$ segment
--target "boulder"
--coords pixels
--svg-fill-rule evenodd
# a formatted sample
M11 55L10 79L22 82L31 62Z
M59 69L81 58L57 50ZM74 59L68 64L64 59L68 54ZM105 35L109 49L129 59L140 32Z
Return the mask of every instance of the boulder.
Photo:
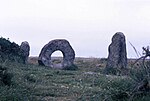
M126 42L124 34L121 32L117 32L112 38L112 42L109 46L109 51L108 49L109 53L108 58L105 70L106 73L113 72L117 72L115 71L123 69L127 67L127 57L126 46Z
M21 43L20 48L22 53L22 57L24 61L25 65L26 64L28 59L30 50L30 46L28 42L26 41L25 41Z
M53 40L51 41L43 47L39 56L38 61L39 65L47 66L53 68L68 70L73 70L78 68L74 65L75 53L73 49L68 41L64 39L55 39L57 40ZM58 65L52 63L51 57L52 53L56 51L61 51L63 55L63 60L61 64L56 64Z

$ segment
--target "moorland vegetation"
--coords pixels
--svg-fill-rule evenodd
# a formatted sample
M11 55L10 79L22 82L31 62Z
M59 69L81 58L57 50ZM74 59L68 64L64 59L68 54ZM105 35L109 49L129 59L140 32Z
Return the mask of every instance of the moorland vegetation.
M135 64L135 59L128 59L128 70L121 73L117 75L107 75L103 72L107 62L107 59L103 58L82 58L76 57L75 61L75 65L78 66L78 70L63 70L53 69L43 66L39 66L37 63L38 60L37 57L29 57L28 64L24 64L18 61L18 55L16 59L17 51L13 51L12 44L16 47L18 47L18 45L9 41L9 40L2 38L0 42L2 52L3 50L3 55L1 52L0 57L1 61L0 62L0 101L150 101L150 62L145 60L143 66L143 62L139 61ZM63 58L55 58L55 62L59 62ZM5 48L1 45L2 41L3 43L7 47ZM9 53L12 52L11 54L7 56L7 53ZM4 52L3 49L6 49Z

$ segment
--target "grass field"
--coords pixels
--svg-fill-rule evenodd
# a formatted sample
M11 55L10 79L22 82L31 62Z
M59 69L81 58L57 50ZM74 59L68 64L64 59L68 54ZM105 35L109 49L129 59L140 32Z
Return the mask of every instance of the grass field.
M121 76L111 75L107 75L103 74L103 70L106 64L106 59L102 58L103 59L97 58L79 58L79 57L75 59L75 65L79 66L78 67L78 70L74 71L60 70L53 69L46 67L42 66L38 66L36 57L30 57L29 60L29 64L25 65L23 64L10 62L6 61L5 63L1 63L0 65L7 68L8 69L8 73L12 74L12 82L10 86L5 86L7 85L0 86L0 101L130 101L128 100L137 101L150 101L149 93L136 94L132 93L134 87L135 88L137 84L133 78L127 75ZM59 62L61 58L54 58L54 62Z

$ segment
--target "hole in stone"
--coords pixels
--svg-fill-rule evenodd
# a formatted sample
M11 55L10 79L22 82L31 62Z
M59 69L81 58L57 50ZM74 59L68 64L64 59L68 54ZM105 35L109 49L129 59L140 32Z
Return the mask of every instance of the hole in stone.
M63 60L63 55L61 51L58 50L58 51L53 52L51 56L51 61L54 67L58 67L59 68L60 67L61 69Z

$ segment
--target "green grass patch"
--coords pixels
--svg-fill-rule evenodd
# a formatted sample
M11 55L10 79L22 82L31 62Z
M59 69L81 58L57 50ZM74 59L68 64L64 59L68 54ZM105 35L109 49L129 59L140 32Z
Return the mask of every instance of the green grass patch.
M103 72L104 67L98 66L95 65L97 64L101 64L101 62L99 61L94 60L92 61L88 59L87 61L83 60L76 60L76 65L77 65L79 69L75 71L61 70L52 69L47 67L40 66L31 64L26 65L12 62L8 62L4 64L0 64L3 65L7 68L8 72L9 73L13 74L12 81L10 86L6 85L0 86L0 101L129 101L129 100L132 95L132 91L136 83L134 79L129 76L124 76L106 75L102 74ZM150 97L148 95L150 94L146 94L144 95L136 96L131 100L136 101L149 101Z

